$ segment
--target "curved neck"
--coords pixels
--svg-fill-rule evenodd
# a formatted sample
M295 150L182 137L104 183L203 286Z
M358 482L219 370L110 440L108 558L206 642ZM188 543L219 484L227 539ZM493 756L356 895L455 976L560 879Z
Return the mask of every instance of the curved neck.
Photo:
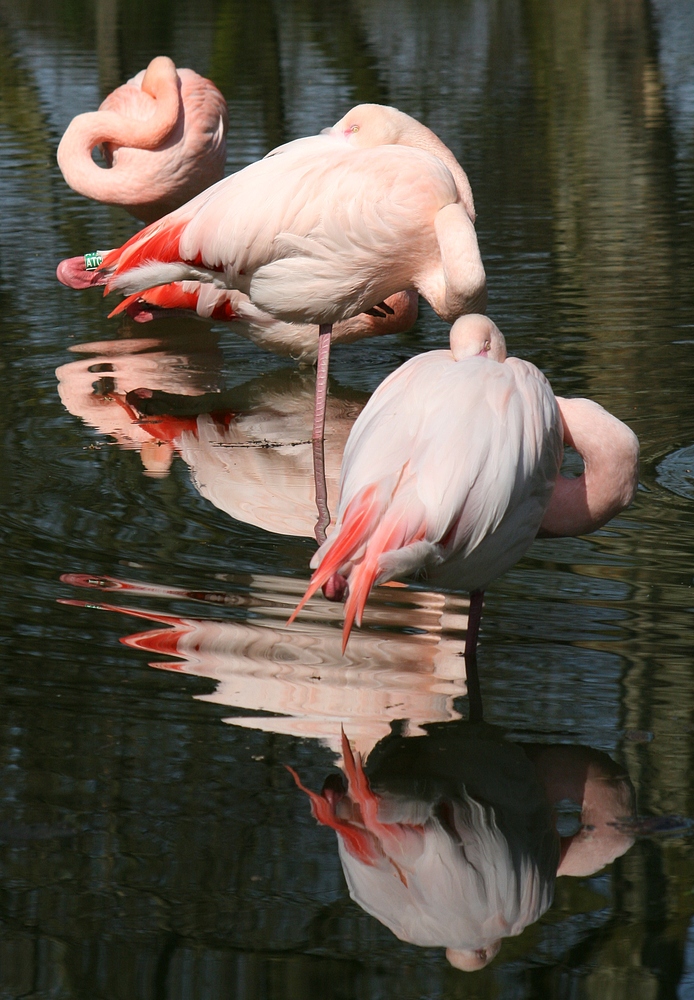
M103 142L119 146L152 150L162 145L170 136L178 121L181 110L180 82L173 62L166 57L157 57L150 64L142 81L142 90L153 98L153 114L144 120L126 116L109 109L78 115L72 120L59 145L57 155L59 166L68 184L76 190L100 200L108 200L115 181L107 175L111 172L98 166L92 159L92 149Z
M177 124L182 104L180 92L181 86L175 64L170 58L161 56L151 61L142 80L141 90L156 100L154 114L144 122L128 122L132 134L137 133L137 141L129 141L129 145L145 149L153 149L161 145L169 136ZM140 129L133 129L137 125Z
M67 184L83 195L105 203L128 204L136 200L142 181L138 173L120 171L117 164L109 168L102 167L92 159L92 149L101 143L108 142L120 146L133 146L137 137L130 128L131 121L112 111L81 114L72 120L59 145L57 153L58 164ZM141 126L147 123L134 123Z
M635 434L624 424L594 401L586 399L564 399L557 397L564 427L564 443L575 448L585 463L582 476L570 479L559 474L539 532L540 536L571 536L589 533L598 529L632 502L638 485L638 467L639 445Z
M476 216L472 191L468 178L464 171L449 148L438 138L434 132L419 122L414 122L403 133L404 144L430 152L443 162L453 176L460 200L472 222L474 223Z

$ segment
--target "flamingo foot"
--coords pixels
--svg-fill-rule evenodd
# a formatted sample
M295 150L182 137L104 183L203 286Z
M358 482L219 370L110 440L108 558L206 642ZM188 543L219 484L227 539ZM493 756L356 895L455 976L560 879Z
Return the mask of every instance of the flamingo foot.
M346 578L338 573L334 573L323 586L322 590L325 598L330 601L339 602L343 600L348 590L348 583Z

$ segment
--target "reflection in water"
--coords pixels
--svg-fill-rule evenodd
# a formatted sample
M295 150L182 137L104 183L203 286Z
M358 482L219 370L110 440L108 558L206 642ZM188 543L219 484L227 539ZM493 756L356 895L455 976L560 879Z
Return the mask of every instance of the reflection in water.
M69 349L74 353L87 356L60 366L56 371L59 395L67 410L101 433L110 435L125 450L140 450L144 468L152 474L162 475L168 471L173 455L173 445L161 437L157 437L146 424L139 422L136 414L126 403L126 395L131 391L143 386L178 395L199 396L220 389L222 358L215 335L207 331L202 331L193 338L173 338L165 342L156 338L123 339L83 344Z
M526 745L524 750L534 764L548 799L558 814L557 825L562 837L561 860L557 874L581 877L593 875L627 851L638 831L636 824L634 790L626 772L606 754L585 746L560 746ZM576 829L576 813L572 818L572 808L578 809L578 829Z
M98 430L113 437L123 449L139 449L145 470L151 475L165 475L176 452L190 466L192 483L208 501L238 520L276 533L311 537L315 518L311 439L315 378L312 374L282 371L222 392L219 373L220 355L213 333L205 337L185 338L178 343L156 339L128 339L84 345L74 350L95 355L62 365L57 371L60 397L68 410ZM350 430L365 401L365 395L346 391L333 384L327 405L325 439L325 464L329 505L335 508L342 452Z
M286 373L279 378L260 380L250 407L227 423L215 415L201 415L192 429L183 429L174 442L180 454L190 467L192 481L203 497L238 520L277 533L310 537L316 524L311 436L314 401L315 378L311 375L287 377ZM342 398L333 391L327 400L324 444L325 466L329 510L336 507L341 459L349 432L363 405L363 401Z
M140 596L195 600L244 608L247 618L241 621L206 620L90 602L62 602L126 613L161 626L120 640L129 647L180 658L183 662L155 661L150 666L212 678L217 684L215 691L198 699L261 714L250 716L235 715L225 720L232 725L318 739L338 752L342 725L365 754L388 732L390 721L407 718L407 733L419 734L424 723L458 719L453 700L466 694L463 653L467 603L454 596L410 591L404 588L379 588L365 623L346 653L342 654L340 609L324 601L309 610L306 621L287 627L285 622L303 587L303 581L265 576L253 577L245 594L192 593L174 588L65 573L63 583Z
M659 58L665 93L665 97L671 111L675 131L680 148L679 155L683 158L686 153L691 154L694 132L694 7L689 0L652 0L653 11L659 32Z
M365 772L343 733L343 766L347 784L340 774L328 777L320 795L306 789L291 768L296 783L309 795L314 817L337 832L340 857L351 897L402 940L423 946L445 947L448 960L457 968L474 972L494 959L504 938L518 935L546 911L553 900L555 875L591 875L627 851L634 841L628 825L634 816L634 792L628 777L606 754L585 747L517 745L506 740L502 731L486 724L461 721L425 726L426 737L413 740L396 727L371 752ZM572 805L577 817L574 830L557 830L557 811L567 812Z
M657 467L656 481L673 493L688 500L694 499L694 444L684 448L679 449L666 457Z
M61 407L51 373L68 359L65 345L121 337L96 295L71 295L52 279L56 260L109 238L115 246L134 230L124 212L84 202L62 182L53 154L67 122L162 51L213 78L230 102L232 129L227 170L239 168L279 144L334 120L357 101L384 101L426 120L470 169L493 308L514 349L546 370L559 394L591 396L634 426L643 444L645 483L632 512L590 541L542 544L497 586L484 647L490 718L531 740L568 739L602 747L627 766L644 812L691 815L694 684L691 646L692 500L655 483L653 464L694 442L692 191L694 187L691 0L358 0L349 4L226 0L145 4L0 0L0 304L3 357L3 571L0 741L2 868L0 992L3 996L305 1000L461 999L566 1000L687 998L694 988L692 838L644 840L597 878L556 878L554 906L471 982L447 965L442 953L404 944L347 898L332 831L317 826L280 762L292 763L308 787L319 788L330 769L327 750L312 741L217 724L235 711L191 700L216 682L148 669L146 660L190 662L165 653L139 653L117 643L119 617L55 605L58 575L66 570L153 579L202 591L232 572L303 574L309 543L261 533L221 515L189 489L185 474L156 480L133 476L133 457L87 448L94 435ZM441 324L423 309L414 334L335 352L340 381L356 391L368 391L413 353L441 346ZM228 385L272 368L274 359L226 332L223 343ZM252 607L164 604L153 595L132 598L137 606L261 627ZM572 833L577 803L558 803L562 834ZM126 597L84 591L77 596L129 603ZM80 832L44 840L62 824ZM176 380L197 382L184 361ZM164 630L164 624L141 622L128 629ZM650 743L631 740L637 731L654 734ZM639 819L631 835L655 829ZM144 432L128 418L124 434ZM130 390L157 384L139 377ZM416 651L422 635L403 637Z
M371 619L346 658L341 656L338 615L329 603L313 609L314 621L287 629L281 626L302 582L261 576L236 593L198 591L106 578L65 575L64 583L128 595L225 606L247 616L243 622L206 620L83 601L63 602L128 614L160 626L121 640L133 648L179 658L183 662L156 661L151 666L214 679L217 690L197 699L260 713L224 720L247 729L317 739L343 755L348 784L335 774L326 779L321 796L310 792L315 817L337 831L342 866L352 899L406 942L446 948L450 963L465 971L483 967L498 953L502 938L518 935L551 906L557 875L590 876L626 852L636 837L687 831L688 821L674 817L637 819L630 779L606 754L588 747L512 743L498 727L462 721L453 700L465 693L461 607L451 597L380 588ZM345 729L356 748L356 759L344 738ZM411 634L396 634L397 624L405 623Z

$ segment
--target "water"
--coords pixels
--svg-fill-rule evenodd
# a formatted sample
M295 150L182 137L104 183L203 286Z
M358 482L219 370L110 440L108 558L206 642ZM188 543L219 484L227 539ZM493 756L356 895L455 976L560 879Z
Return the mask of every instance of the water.
M694 995L694 856L691 837L694 710L692 459L694 443L693 39L690 0L455 0L310 3L35 1L21 8L0 2L0 225L2 634L0 745L0 998L264 998L687 997ZM467 613L466 596L397 589L378 593L342 661L339 608L319 602L289 629L283 624L304 588L312 545L306 478L312 375L218 327L180 320L139 325L110 320L98 292L70 293L52 277L59 258L124 240L136 227L125 213L89 203L65 187L54 159L66 123L161 52L212 77L230 102L229 172L255 159L274 145L331 124L358 100L389 102L427 122L453 150L471 176L493 315L513 350L544 368L557 394L591 396L633 427L642 445L641 488L633 506L594 537L537 542L523 562L489 589L479 656L486 723L533 783L551 758L563 782L586 753L614 791L596 828L619 856L597 872L556 878L553 903L481 972L465 974L449 966L441 948L405 944L349 898L333 832L317 824L283 764L316 791L335 770L342 724L356 748L367 753L395 727L412 737L434 722L470 745L461 650ZM446 326L425 307L411 333L335 349L327 455L332 481L349 424L380 380L408 356L444 343ZM135 426L110 394L146 386L179 400L167 444L145 424ZM506 795L491 751L476 755L492 806Z

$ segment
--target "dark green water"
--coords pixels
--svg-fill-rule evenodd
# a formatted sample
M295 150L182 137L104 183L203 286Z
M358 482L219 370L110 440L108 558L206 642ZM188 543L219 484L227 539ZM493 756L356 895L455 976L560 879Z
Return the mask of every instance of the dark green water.
M0 999L381 1000L381 998L694 998L694 849L685 818L694 814L694 9L689 0L0 0ZM608 755L633 784L640 816L685 819L641 826L631 848L593 875L557 878L553 906L519 936L508 939L485 971L465 975L449 966L441 949L403 943L349 899L333 832L316 824L283 764L316 790L334 769L341 725L364 751L388 734L390 721L406 720L409 729L467 715L461 660L467 601L456 595L384 591L340 660L340 609L316 602L316 608L288 632L284 623L305 585L313 543L302 535L309 454L294 444L308 429L313 377L223 329L181 319L141 326L109 320L99 293L71 293L54 279L62 256L118 244L136 229L125 212L89 203L65 187L54 158L60 135L73 117L161 53L212 77L230 102L228 172L262 156L270 147L334 123L353 104L370 100L395 105L430 125L456 153L473 183L491 312L513 351L542 367L559 395L589 395L627 422L641 437L641 490L630 509L593 537L538 543L514 570L489 588L479 656L486 718L509 742L591 748ZM447 327L425 307L413 332L334 350L329 454L339 463L339 445L371 389L408 356L443 344ZM109 390L146 386L192 399L223 392L219 406L190 404L169 453L109 399ZM213 409L241 415L222 432L208 416L207 448L196 444L184 421Z

